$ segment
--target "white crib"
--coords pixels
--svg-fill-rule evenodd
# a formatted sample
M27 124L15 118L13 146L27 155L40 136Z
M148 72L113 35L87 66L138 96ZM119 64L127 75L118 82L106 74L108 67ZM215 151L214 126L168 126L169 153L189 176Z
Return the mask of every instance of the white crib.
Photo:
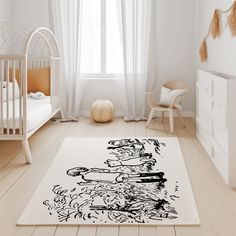
M59 71L60 55L58 45L56 39L53 34L49 29L42 27L32 30L20 28L7 23L0 23L0 140L18 140L22 141L22 145L25 153L27 163L32 163L32 158L29 146L28 139L44 124L51 118L60 111L60 105L58 93L59 89ZM30 97L29 93L32 92L40 91L43 82L46 84L47 96L40 99Z

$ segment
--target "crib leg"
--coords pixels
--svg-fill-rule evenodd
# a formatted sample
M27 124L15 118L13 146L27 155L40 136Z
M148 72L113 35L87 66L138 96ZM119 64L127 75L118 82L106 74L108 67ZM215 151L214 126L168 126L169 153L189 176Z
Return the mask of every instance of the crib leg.
M30 164L32 163L32 159L31 152L29 146L28 139L24 140L22 140L22 144L25 154L26 161L29 165Z

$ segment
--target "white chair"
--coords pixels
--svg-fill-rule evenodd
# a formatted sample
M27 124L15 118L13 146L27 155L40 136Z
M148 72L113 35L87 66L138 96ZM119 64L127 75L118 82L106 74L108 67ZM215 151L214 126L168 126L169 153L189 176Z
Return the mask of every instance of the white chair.
M188 90L184 82L180 81L172 81L165 83L163 86L171 90L178 90L178 92L171 100L171 101L170 105L162 105L156 101L156 97L157 93L156 91L153 91L146 93L148 97L148 103L151 109L146 125L147 128L149 124L153 117L156 112L160 112L161 114L161 122L163 123L165 112L169 112L169 116L170 132L173 133L174 131L174 111L176 111L182 125L185 127L181 113L183 100L185 95L187 94Z

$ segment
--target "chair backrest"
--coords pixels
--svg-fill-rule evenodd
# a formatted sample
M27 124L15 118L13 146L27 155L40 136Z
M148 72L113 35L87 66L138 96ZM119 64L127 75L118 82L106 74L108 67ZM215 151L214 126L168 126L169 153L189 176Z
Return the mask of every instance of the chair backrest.
M163 84L163 86L172 90L179 89L188 89L186 83L183 81L168 81L170 82L165 82L167 83Z
M184 96L188 93L188 89L186 83L182 81L169 81L162 85L163 86L171 90L184 90L176 96L173 100L173 101L168 108L179 107L180 110L183 103ZM145 93L148 95L148 103L151 108L157 104L156 100L156 96L157 92L156 90Z
M170 107L176 107L176 105L179 105L181 107L183 103L184 97L188 92L188 88L185 82L183 81L169 81L162 85L165 87L172 90L177 90L179 89L183 90L182 95L180 95L175 99Z

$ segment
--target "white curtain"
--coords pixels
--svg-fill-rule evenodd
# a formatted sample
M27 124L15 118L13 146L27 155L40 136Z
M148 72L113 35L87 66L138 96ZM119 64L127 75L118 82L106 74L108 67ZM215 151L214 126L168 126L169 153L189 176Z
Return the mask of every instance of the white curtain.
M127 120L138 120L146 118L147 114L147 105L145 93L153 88L156 76L156 32L157 28L156 23L156 0L117 0L119 4L117 4L121 23L120 29L123 48L124 68L124 83L125 87L124 118ZM80 80L81 38L82 26L81 22L82 16L81 12L83 0L50 0L52 23L56 37L58 40L62 55L61 72L61 100L63 107L63 111L65 118L77 118L81 113L81 100L83 93L83 89L86 84L83 80ZM121 92L117 96L122 96Z
M156 77L156 32L157 28L156 23L156 0L121 0L121 15L122 23L121 30L123 42L124 67L125 87L125 101L124 116L125 120L138 120L145 119L147 115L147 105L145 92L153 89Z
M62 60L61 61L61 79L60 100L62 105L64 117L68 119L74 119L79 116L82 91L82 86L78 86L79 81L80 67L80 48L81 36L80 32L81 26L81 18L80 14L81 2L80 0L50 0L51 5L50 5L52 21L52 26L60 47Z

